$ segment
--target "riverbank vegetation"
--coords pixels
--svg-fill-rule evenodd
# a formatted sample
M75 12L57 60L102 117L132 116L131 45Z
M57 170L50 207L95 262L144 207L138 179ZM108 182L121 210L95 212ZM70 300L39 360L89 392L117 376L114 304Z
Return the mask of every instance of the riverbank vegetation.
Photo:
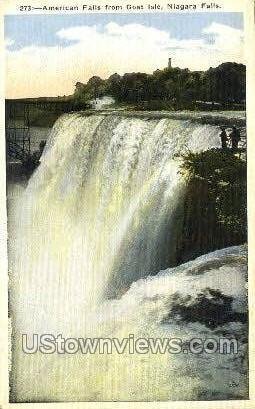
M229 246L242 244L247 241L247 203L246 190L247 186L246 167L246 162L240 155L229 150L216 149L213 149L198 153L194 153L190 152L184 156L181 171L187 178L187 188L184 203L184 216L182 237L179 246L179 260L184 261L197 255L217 249ZM181 259L185 254L185 260Z
M77 82L73 98L78 103L85 102L108 95L113 97L117 104L123 104L130 105L135 109L155 110L206 109L239 109L244 108L246 68L244 65L235 63L224 63L215 68L211 68L205 72L169 67L162 70L156 70L153 74L139 73L127 73L122 76L116 73L112 75L107 79L102 79L98 76L94 76L86 83Z

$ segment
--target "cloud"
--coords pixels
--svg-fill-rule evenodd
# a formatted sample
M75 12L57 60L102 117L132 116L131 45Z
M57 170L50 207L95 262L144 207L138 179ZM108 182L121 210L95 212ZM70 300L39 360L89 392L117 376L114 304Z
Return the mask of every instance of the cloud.
M71 27L59 30L56 34L57 38L71 41L64 47L59 45L48 47L31 46L16 50L7 50L7 97L67 95L73 93L74 86L77 81L85 82L93 75L98 75L105 78L115 72L122 74L126 72L141 71L150 73L156 69L166 67L169 55L173 58L173 63L177 66L200 70L215 66L224 61L230 61L243 62L243 35L242 31L223 25L213 23L203 30L204 38L196 39L185 39L181 40L171 37L170 32L138 24L127 24L122 26L112 22L102 26L83 26ZM206 41L207 36L211 36L211 42Z
M191 40L184 40L177 42L176 48L174 51L174 59L181 67L186 66L192 69L205 70L211 67L217 66L223 62L235 62L244 63L244 49L243 45L244 39L243 31L231 27L226 25L219 24L215 22L203 29L203 33L210 38L195 41Z
M213 22L211 25L203 29L203 33L210 34L215 34L216 44L219 39L223 40L227 39L229 40L231 37L231 42L227 41L229 42L227 43L232 43L234 38L234 41L243 42L243 40L244 34L242 30L238 29L225 25Z
M216 23L213 23L202 31L206 34L212 35L214 39L214 42L211 47L211 51L219 54L223 54L228 61L234 61L238 62L243 60L243 51L244 35L243 31L229 26Z

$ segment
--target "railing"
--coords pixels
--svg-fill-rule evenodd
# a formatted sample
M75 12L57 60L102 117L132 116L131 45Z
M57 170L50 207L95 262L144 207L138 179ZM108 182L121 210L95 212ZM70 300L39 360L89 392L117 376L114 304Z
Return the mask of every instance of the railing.
M6 151L7 157L15 159L21 161L23 164L27 162L31 156L31 149L29 126L29 107L25 105L18 106L14 104L10 104L6 103Z
M6 143L7 152L8 156L21 161L23 163L27 163L30 159L30 152L25 150L24 145L23 146L14 141L10 139L7 139L7 145Z

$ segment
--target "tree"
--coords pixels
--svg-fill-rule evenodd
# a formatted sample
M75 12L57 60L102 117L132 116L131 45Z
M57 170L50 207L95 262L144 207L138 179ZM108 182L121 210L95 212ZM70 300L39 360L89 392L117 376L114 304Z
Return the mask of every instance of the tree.
M242 103L245 99L246 70L244 65L235 63L227 62L222 64L215 68L210 68L205 72L169 67L162 70L155 70L153 74L139 73L126 73L122 76L116 73L112 74L106 81L97 76L92 76L86 84L78 82L76 85L74 96L76 100L86 101L107 95L114 97L118 102L133 103L138 103L152 101L160 102L154 106L164 105L170 108L179 109L195 105L197 100L216 102L226 106L235 103Z
M103 96L104 95L105 87L105 81L103 80L98 76L94 76L90 78L87 84L87 91L90 93L91 97L95 99Z

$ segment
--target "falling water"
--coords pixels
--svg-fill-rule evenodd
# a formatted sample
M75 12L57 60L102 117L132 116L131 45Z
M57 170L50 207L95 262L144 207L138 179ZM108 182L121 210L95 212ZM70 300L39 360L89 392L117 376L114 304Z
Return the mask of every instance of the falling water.
M21 197L10 213L9 244L11 307L15 340L23 333L59 333L72 336L100 333L97 315L102 316L102 305L111 311L116 302L112 298L119 298L128 291L130 285L141 278L154 275L174 262L177 241L182 219L182 197L185 190L185 183L179 171L181 155L189 150L198 151L218 146L218 130L216 126L181 119L125 117L120 115L99 113L91 115L76 113L62 116L53 128L39 166ZM129 395L126 388L111 374L112 386L103 387L101 376L96 369L91 381L87 378L83 385L76 388L75 382L80 385L81 379L75 381L90 364L79 361L79 356L71 360L59 357L52 363L51 358L23 356L16 340L13 353L17 363L13 375L13 392L17 399L30 398L25 386L21 368L27 367L31 373L41 373L35 382L37 391L33 398L55 400L139 399L138 391L134 391ZM158 390L153 382L147 399L176 398L178 392L169 393L169 374L164 362L160 376ZM42 387L44 362L51 362L55 369ZM66 388L62 370L73 378L73 383ZM117 331L110 324L101 330L111 334ZM155 370L161 365L163 357L154 358ZM114 362L100 360L106 371ZM136 368L144 368L140 358ZM128 327L132 330L133 316L129 321ZM116 377L121 375L116 367ZM55 386L54 392L48 381ZM112 387L113 393L105 392ZM154 374L147 374L149 379Z

